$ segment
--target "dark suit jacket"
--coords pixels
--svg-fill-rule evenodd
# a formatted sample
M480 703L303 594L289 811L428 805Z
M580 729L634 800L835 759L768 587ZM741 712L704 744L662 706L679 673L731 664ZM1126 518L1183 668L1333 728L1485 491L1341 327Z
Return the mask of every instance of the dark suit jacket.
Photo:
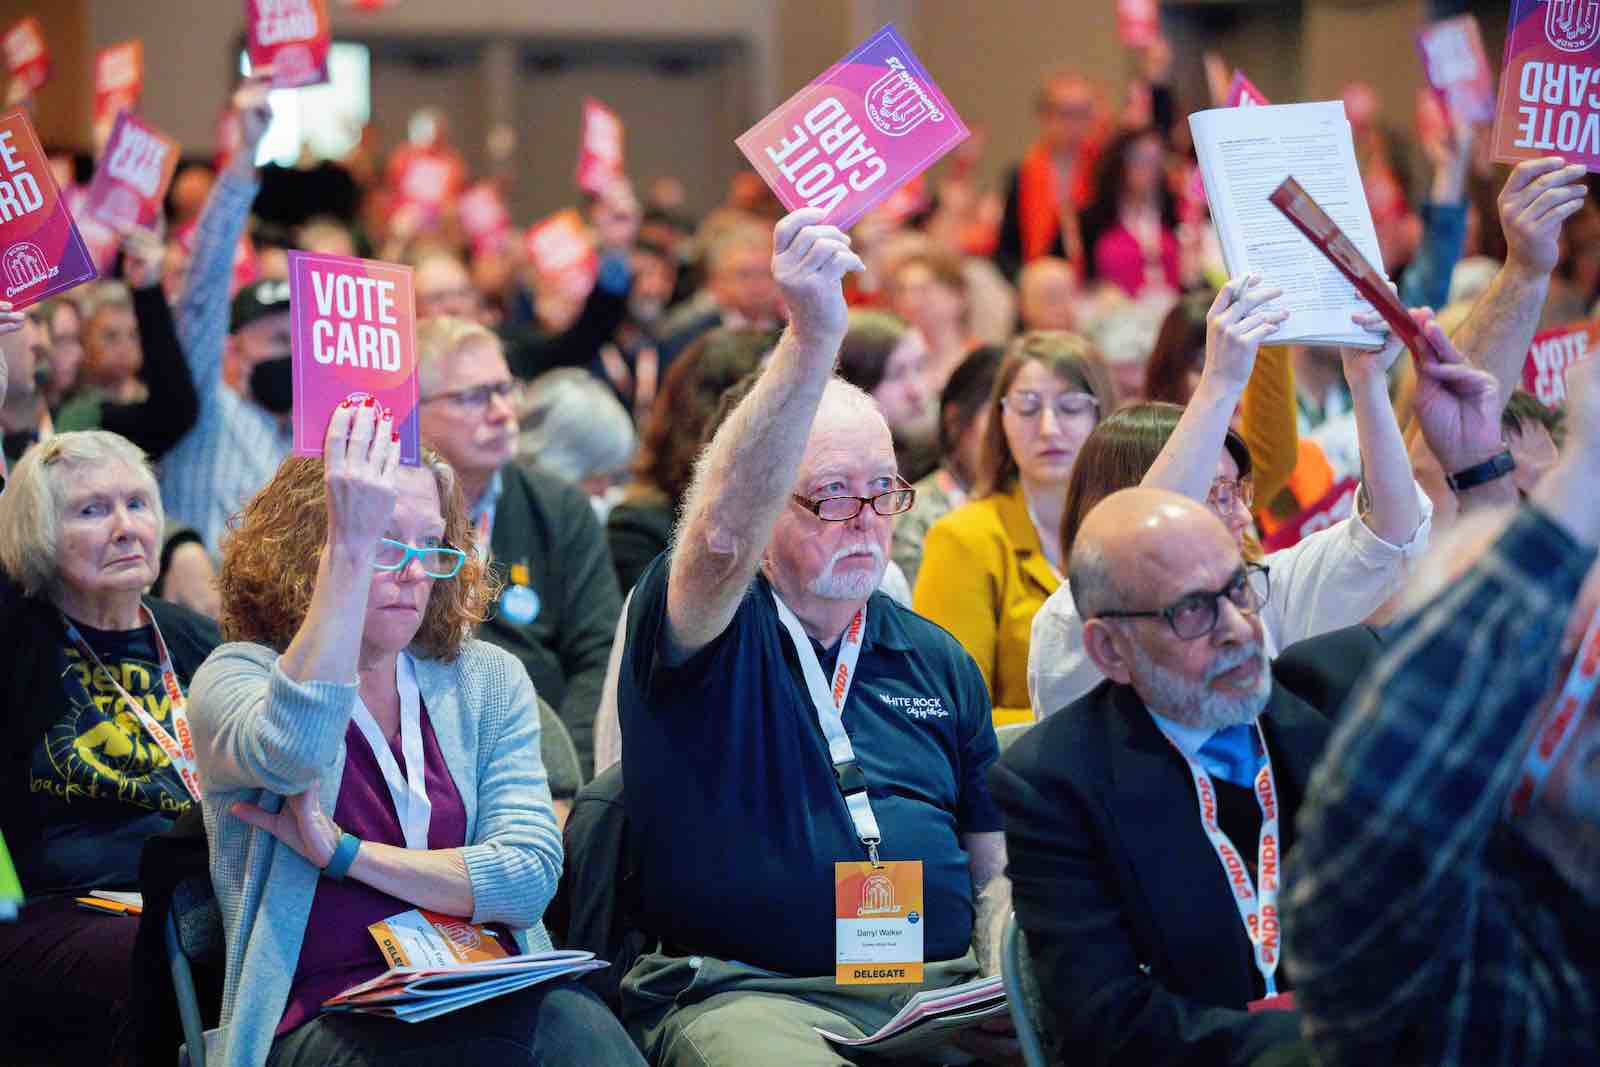
M502 468L503 490L496 508L490 544L499 574L508 582L523 567L540 604L533 621L520 625L500 616L498 609L480 629L479 636L513 653L523 662L537 693L557 711L577 746L585 780L593 775L593 725L615 627L621 608L621 596L601 527L584 493L551 476L514 464Z
M1194 786L1184 761L1161 733L1132 689L1107 682L1017 739L991 771L991 788L1004 813L1015 912L1026 935L1047 1008L1074 1061L1088 1064L1193 1065L1245 1064L1274 1044L1296 1040L1300 1020L1295 1012L1246 1013L1245 1005L1257 995L1251 948L1218 859L1200 825ZM1276 684L1262 722L1280 794L1282 819L1293 820L1331 725L1324 716Z

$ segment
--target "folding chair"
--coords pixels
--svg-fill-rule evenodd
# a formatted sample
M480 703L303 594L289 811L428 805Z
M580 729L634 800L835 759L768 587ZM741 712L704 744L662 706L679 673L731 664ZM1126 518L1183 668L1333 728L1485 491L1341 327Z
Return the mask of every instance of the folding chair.
M206 1067L206 1057L202 1011L191 964L219 961L223 954L224 936L221 916L209 877L191 876L178 882L173 889L172 905L165 918L164 935L168 965L172 979L184 1040L179 1052L179 1067Z
M1002 942L1002 978L1019 1044L1026 1067L1048 1067L1051 1062L1045 1050L1048 1041L1042 1019L1042 1007L1023 932L1013 912L1006 924Z

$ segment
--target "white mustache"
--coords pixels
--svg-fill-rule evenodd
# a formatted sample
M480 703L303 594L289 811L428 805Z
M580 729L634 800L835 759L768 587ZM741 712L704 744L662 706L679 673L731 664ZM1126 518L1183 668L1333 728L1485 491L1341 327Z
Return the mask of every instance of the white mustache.
M825 564L824 573L831 571L834 565L848 556L858 554L867 553L871 555L875 563L881 564L884 558L883 551L879 545L865 541L854 545L843 547L836 551Z
M1215 680L1224 674L1243 665L1248 662L1262 658L1264 653L1260 643L1253 643L1235 653L1223 653L1218 661L1208 671L1205 679L1207 683Z

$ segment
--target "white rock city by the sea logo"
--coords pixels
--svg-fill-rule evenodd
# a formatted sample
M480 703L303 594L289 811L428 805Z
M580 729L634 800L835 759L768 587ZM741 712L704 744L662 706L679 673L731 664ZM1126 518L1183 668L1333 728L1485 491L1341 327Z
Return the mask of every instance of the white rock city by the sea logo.
M60 267L50 266L42 249L34 243L25 241L11 245L4 254L2 263L7 285L5 295L8 299L55 277L59 273Z
M1571 53L1584 52L1600 40L1600 0L1546 0L1545 33L1550 44L1559 50Z
M909 134L925 121L940 121L945 117L933 98L917 81L898 57L891 55L884 59L889 69L866 91L865 108L868 119L875 128L888 136L899 137Z

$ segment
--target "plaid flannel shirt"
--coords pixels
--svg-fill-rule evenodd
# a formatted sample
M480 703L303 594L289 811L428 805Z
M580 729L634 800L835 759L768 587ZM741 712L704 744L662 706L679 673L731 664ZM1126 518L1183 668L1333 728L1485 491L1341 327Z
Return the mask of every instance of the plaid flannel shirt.
M1406 624L1352 702L1312 780L1287 873L1286 946L1306 1029L1324 1065L1416 1063L1475 1066L1600 1063L1596 993L1598 912L1501 818L1526 750L1531 723L1554 679L1562 629L1594 555L1534 508L1528 506L1475 568Z
M290 454L292 438L283 420L248 400L223 380L222 368L230 322L231 302L230 286L236 249L259 185L226 169L218 178L197 227L189 275L177 313L178 331L199 398L200 410L196 424L163 459L160 465L160 487L168 519L197 529L209 550L216 552L228 518L271 479L281 461Z

